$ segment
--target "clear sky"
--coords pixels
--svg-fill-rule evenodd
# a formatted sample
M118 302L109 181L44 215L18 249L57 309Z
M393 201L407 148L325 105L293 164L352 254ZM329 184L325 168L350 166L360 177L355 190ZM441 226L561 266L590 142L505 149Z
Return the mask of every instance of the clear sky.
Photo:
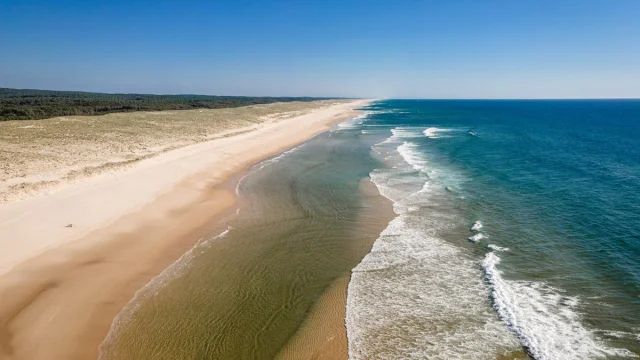
M144 1L130 0L90 1L0 0L0 87L10 87L113 92L186 93L229 95L261 95L444 98L531 98L640 97L640 0L558 0L428 1L408 0L242 1Z

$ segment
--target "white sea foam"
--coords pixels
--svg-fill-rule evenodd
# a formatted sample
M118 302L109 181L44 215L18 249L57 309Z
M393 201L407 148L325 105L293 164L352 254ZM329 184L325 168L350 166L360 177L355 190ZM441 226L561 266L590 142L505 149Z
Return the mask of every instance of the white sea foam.
M397 110L390 109L388 110L371 110L367 112L370 114L378 114L395 113L396 111Z
M391 129L390 129L392 136L386 139L377 145L387 144L388 143L393 143L399 140L405 139L418 138L422 137L422 135L419 128L403 127L396 127ZM377 125L365 125L368 126L379 126ZM385 125L378 125L381 126L387 126Z
M240 196L240 188L242 185L245 179L249 174L247 173L240 179L236 185L235 192L237 198L241 197ZM238 207L237 212L238 215L240 209ZM259 168L261 169L265 166L263 166Z
M640 336L630 332L620 331L597 331L604 336L612 338L623 339L635 339L640 340Z
M474 223L471 228L471 231L480 231L483 227L483 225L479 220L475 222Z
M412 166L415 170L422 172L432 179L444 185L445 189L451 192L456 192L459 187L467 180L455 172L445 172L440 169L428 167L428 159L418 143L414 138L419 138L423 137L421 128L396 128L391 130L393 135L375 146L389 146L401 143L395 150L401 155L401 161L405 162Z
M486 289L478 277L474 261L458 248L428 233L426 229L437 226L444 219L436 217L429 220L409 213L395 218L377 239L372 250L353 271L348 293L347 314L347 323L350 359L370 359L374 358L405 359L425 358L434 359L452 359L456 358L493 359L496 355L518 347L518 342L498 320L486 300Z
M499 246L494 244L489 244L488 247L489 248L495 251L502 252L506 252L510 251L510 248L502 247Z
M99 347L99 360L106 360L109 346L114 343L120 331L130 325L134 315L142 306L146 302L155 296L172 281L176 280L184 274L192 265L195 258L202 253L215 241L227 235L232 228L228 227L225 231L213 237L206 239L202 239L196 243L196 245L184 254L172 264L135 293L133 297L115 318L112 323L109 332Z
M497 267L501 260L495 252L490 252L484 257L483 266L486 278L489 283L494 306L500 317L517 335L533 357L537 360L544 360L567 359L565 360L604 358L614 356L626 358L631 358L636 356L625 349L616 349L605 346L592 330L585 327L582 323L578 307L580 302L578 298L565 295L562 291L548 286L541 282L505 280Z
M434 127L429 127L423 131L424 136L425 136L432 139L443 137L444 136L440 133L452 131L450 129L446 129Z
M337 124L337 128L341 130L354 129L359 128L364 122L370 114L369 112L367 113L358 115L346 121Z
M397 147L397 150L406 162L413 167L416 171L424 171L426 168L428 163L424 156L418 151L417 145L409 142L404 142L403 144Z
M372 134L379 133L379 131L369 130L361 130L361 134Z
M336 127L340 130L345 130L356 129L360 127L358 123L357 125L357 122L348 121L350 122L346 122L340 123Z
M427 166L427 159L410 143L402 141L409 134L405 133L375 148L390 164L389 168L374 170L370 176L382 195L392 200L397 216L378 237L371 251L353 271L348 291L346 320L350 359L413 359L418 358L441 359L490 359L520 347L517 339L495 315L487 298L487 291L474 260L466 251L443 240L438 235L441 231L452 228L456 217L450 212L433 212L428 209L446 196L441 185L431 182L424 171L414 171Z
M485 235L481 234L483 233L478 233L468 238L468 240L474 243L476 243L485 238Z
M391 129L391 130L393 137L392 141L393 140L403 138L401 139L415 138L419 138L423 136L420 132L420 128L402 127L397 127L393 129Z

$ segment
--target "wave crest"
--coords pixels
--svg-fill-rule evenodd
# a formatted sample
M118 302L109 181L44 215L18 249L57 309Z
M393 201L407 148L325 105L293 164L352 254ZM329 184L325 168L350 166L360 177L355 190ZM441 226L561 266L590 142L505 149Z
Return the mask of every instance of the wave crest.
M631 352L625 349L617 349L604 346L594 333L582 325L578 309L579 299L564 294L559 290L540 282L505 280L496 266L502 261L495 252L490 252L485 257L482 264L487 282L489 283L493 305L499 316L516 334L533 357L538 360L553 360L557 359L578 360L610 356L627 357L636 357Z

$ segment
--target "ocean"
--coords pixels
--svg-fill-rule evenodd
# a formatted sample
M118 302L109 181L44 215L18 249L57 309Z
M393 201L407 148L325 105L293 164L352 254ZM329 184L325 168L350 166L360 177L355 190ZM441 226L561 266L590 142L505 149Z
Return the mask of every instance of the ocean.
M640 356L640 101L624 100L545 101L415 100L385 100L372 103L363 114L280 155L255 165L238 185L239 212L225 222L226 230L213 233L140 291L118 317L101 348L101 359L262 359L283 358L284 349L310 326L309 317L327 309L318 306L330 288L351 274L346 293L345 325L350 359L628 359Z
M397 216L377 239L372 250L354 270L349 289L347 324L351 358L427 358L431 359L492 358L519 343L534 359L612 359L637 358L640 353L640 101L622 100L552 101L434 101L393 100L374 103L359 128L363 135L385 137L372 148L387 163L370 174L382 194L393 201Z

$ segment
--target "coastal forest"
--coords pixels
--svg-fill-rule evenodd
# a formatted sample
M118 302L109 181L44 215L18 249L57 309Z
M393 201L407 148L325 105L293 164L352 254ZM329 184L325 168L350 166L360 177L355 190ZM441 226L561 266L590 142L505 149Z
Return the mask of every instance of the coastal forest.
M13 120L30 120L43 119L61 116L82 115L100 115L117 112L176 110L183 110L203 108L213 109L218 108L226 108L278 102L322 100L321 98L301 97L255 97L233 96L185 95L116 94L70 91L60 91L0 88L0 121Z

